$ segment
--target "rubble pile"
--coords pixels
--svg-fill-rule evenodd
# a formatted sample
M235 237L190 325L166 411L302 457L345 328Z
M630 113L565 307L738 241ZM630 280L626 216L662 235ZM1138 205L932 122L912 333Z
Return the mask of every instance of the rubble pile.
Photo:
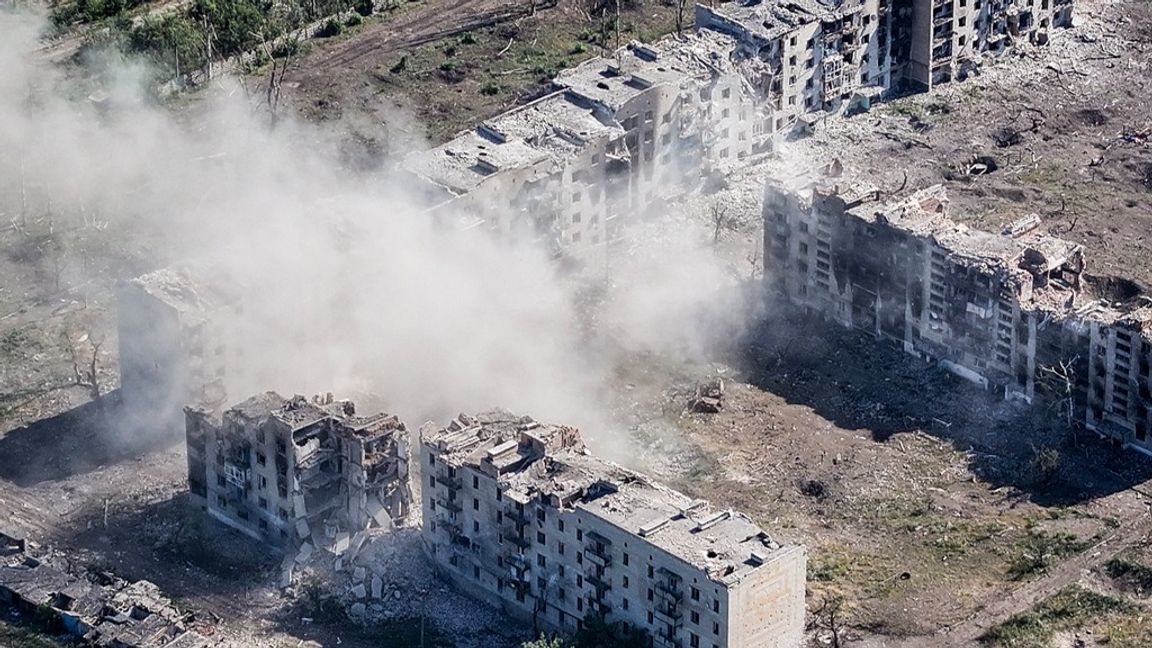
M437 578L421 550L419 519L393 531L371 530L354 534L349 543L285 558L293 564L294 582L315 578L342 603L350 621L367 626L387 621L422 618L431 620L438 632L447 635L461 648L499 645L524 638L525 632L502 616L499 611L453 590L447 583Z
M74 567L60 555L50 552L33 555L26 540L0 533L0 602L18 614L58 625L87 645L114 648L207 648L218 644L189 627L197 620L195 615L177 609L155 584L147 581L129 582L104 571L83 571Z

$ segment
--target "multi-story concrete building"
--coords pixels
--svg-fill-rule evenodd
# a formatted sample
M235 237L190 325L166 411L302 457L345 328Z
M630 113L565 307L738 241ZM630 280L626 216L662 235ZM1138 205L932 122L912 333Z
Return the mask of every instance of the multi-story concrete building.
M938 84L964 78L979 66L979 55L988 52L998 54L1006 51L1018 38L1039 44L1047 43L1050 28L1072 26L1072 0L895 0L897 22L893 24L893 34L902 37L902 56L893 62L900 69L900 77L917 87L928 89Z
M418 180L438 213L467 216L465 225L546 240L553 252L580 267L599 273L606 267L609 244L620 239L622 221L674 196L669 191L686 191L697 185L713 164L735 163L753 151L753 104L743 90L741 77L728 69L726 57L712 57L718 39L711 35L691 35L650 45L633 43L610 58L595 58L558 75L554 93L493 118L436 148L407 156L401 168Z
M286 548L309 542L316 546L339 542L340 536L374 526L388 527L408 516L410 501L408 478L409 441L405 425L394 416L383 414L360 417L350 401L308 400L298 395L288 400L270 391L253 397L227 410L218 421L207 409L186 409L189 488L192 496L212 517L257 539Z
M491 230L516 230L548 241L554 253L597 275L608 266L610 243L619 240L628 217L652 211L671 198L696 188L701 178L736 165L750 155L768 150L779 137L809 128L828 115L865 109L895 91L924 88L963 77L977 68L983 52L1003 52L1016 38L1046 43L1048 28L1071 25L1071 0L740 0L714 6L696 5L696 32L669 36L654 44L632 43L608 56L594 58L560 73L553 82L557 92L496 117L434 149L409 156L400 166L421 183L439 213L467 214L467 226L482 224Z
M714 6L696 5L697 27L730 35L738 45L735 52L763 110L763 131L771 133L784 132L805 115L819 116L866 107L888 90L891 84L890 68L889 7L887 0L864 0L858 3L823 3L812 0L803 0L796 2L735 2Z
M444 429L422 429L421 456L425 549L438 569L461 589L483 600L497 602L512 614L558 630L573 631L591 617L625 623L649 633L654 646L692 648L795 648L803 634L806 556L803 547L781 544L740 513L712 510L708 504L654 483L641 475L587 454L577 429L540 423L502 411L472 417L463 414Z
M1062 401L1070 418L1091 429L1146 451L1151 449L1152 419L1152 300L1131 282L1087 274L1082 245L1038 233L1041 222L1036 215L1022 219L998 235L968 228L949 219L947 192L939 185L894 199L840 177L812 180L769 181L764 202L765 278L770 286L793 302L842 324L900 344L907 352L939 361L941 365L966 379L1028 401L1038 398Z
M118 288L119 346L122 401L129 407L170 415L178 423L181 409L188 404L215 406L222 404L225 373L224 349L215 330L212 315L226 300L219 292L194 279L191 272L184 268L164 268L123 283Z

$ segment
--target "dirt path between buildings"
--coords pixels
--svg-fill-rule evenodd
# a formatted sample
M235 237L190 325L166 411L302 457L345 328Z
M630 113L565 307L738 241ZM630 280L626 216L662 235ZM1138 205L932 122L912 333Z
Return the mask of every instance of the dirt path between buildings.
M1013 616L1031 609L1063 588L1081 581L1093 566L1105 563L1133 545L1148 538L1152 532L1152 516L1145 515L1123 522L1114 532L1080 554L1057 565L1041 578L1023 584L995 599L987 606L963 622L932 638L933 648L966 648L977 645L979 638L989 630ZM895 640L885 640L879 643L868 642L863 645L877 648L918 648L924 645L925 636Z

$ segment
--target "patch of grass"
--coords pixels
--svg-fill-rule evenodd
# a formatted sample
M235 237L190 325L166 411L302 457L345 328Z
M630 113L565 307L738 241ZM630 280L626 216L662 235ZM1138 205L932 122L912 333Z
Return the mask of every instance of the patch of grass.
M1052 566L1071 556L1083 551L1091 545L1090 541L1083 540L1072 534L1063 532L1051 533L1031 529L1018 545L1016 554L1009 566L1008 575L1014 580L1022 580L1046 571Z
M21 329L13 329L0 336L0 354L8 356L13 356L22 351L39 346L37 342L31 338L25 330Z
M1142 608L1133 613L1122 615L1108 623L1097 633L1103 636L1100 643L1106 645L1110 648L1146 648L1152 644L1152 618L1145 614Z
M1113 615L1133 612L1137 608L1127 601L1072 585L1060 590L1030 611L1015 615L1003 623L992 628L978 639L985 646L1000 646L1006 648L1048 648L1055 632L1076 629Z
M913 101L903 100L896 100L882 107L882 113L895 116L922 118L925 115L923 107Z
M499 94L502 90L501 86L494 81L489 80L480 88L480 93L487 96L493 96Z
M53 641L51 637L24 626L12 624L0 618L0 646L7 648L59 648L59 644Z
M1124 586L1144 592L1152 592L1152 568L1135 561L1118 557L1110 560L1104 565L1105 573L1111 578Z
M818 582L832 582L843 578L849 574L850 566L845 555L833 554L814 559L808 570L808 580Z

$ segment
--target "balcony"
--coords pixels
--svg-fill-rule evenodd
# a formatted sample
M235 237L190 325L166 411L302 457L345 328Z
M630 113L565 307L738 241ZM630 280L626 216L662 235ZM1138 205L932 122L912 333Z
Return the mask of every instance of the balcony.
M657 607L654 613L655 618L670 627L675 628L681 627L683 623L683 614L676 606L664 606L662 605Z
M531 522L531 518L523 511L518 511L514 508L510 508L504 512L504 517L510 520L518 526L522 527L527 525Z
M683 599L684 592L675 584L664 582L657 582L655 589L655 593L663 601L669 605L675 605L680 603Z
M585 547L585 558L594 564L602 567L606 567L611 564L611 557L604 545L590 544Z
M608 582L594 575L586 575L584 580L596 588L598 594L611 589L611 584Z
M590 612L603 616L605 616L611 613L612 609L612 606L596 598L590 597L587 598L587 607Z
M440 498L436 500L437 502L437 506L454 513L462 512L462 507L458 501L451 499Z
M452 476L445 470L441 470L436 477L437 482L451 490L459 490L462 486L462 478L458 476Z
M656 648L682 648L683 646L682 641L673 635L669 634L662 630L653 637L653 646Z
M523 536L523 534L518 531L510 529L506 529L502 535L504 540L520 548L528 548L531 544L530 540Z

